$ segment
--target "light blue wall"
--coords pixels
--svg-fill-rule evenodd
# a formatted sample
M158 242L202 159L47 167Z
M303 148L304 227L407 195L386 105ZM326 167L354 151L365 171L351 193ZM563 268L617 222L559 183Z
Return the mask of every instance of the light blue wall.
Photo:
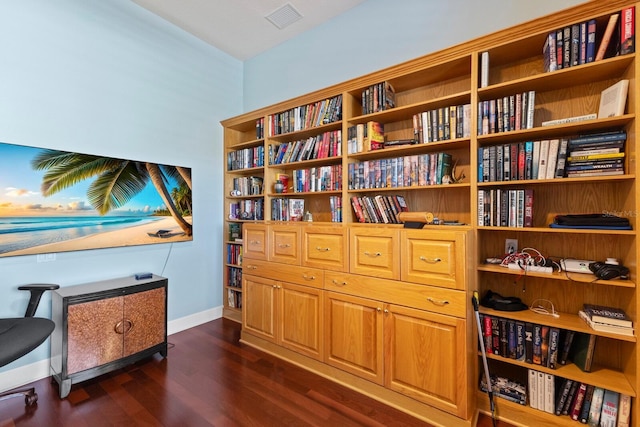
M338 83L452 46L496 31L582 3L584 0L440 0L369 0L324 24L246 61L244 65L244 109L249 111Z
M0 0L0 141L4 142L192 167L193 178L194 238L192 242L66 253L59 253L55 262L37 263L35 256L0 258L0 316L22 316L28 296L14 289L19 285L34 282L54 282L64 286L129 275L144 270L169 277L168 318L174 320L222 306L222 205L223 156L221 120L242 113L242 63L180 30L128 0ZM6 369L48 358L48 349L46 345ZM51 303L48 296L37 314L49 316ZM0 170L0 192L4 190Z

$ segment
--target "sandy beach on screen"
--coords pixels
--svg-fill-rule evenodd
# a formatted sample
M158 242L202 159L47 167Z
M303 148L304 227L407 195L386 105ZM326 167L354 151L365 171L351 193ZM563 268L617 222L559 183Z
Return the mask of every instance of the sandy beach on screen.
M192 240L192 238L185 235L172 217L167 217L160 220L149 223L116 230L93 234L75 239L32 247L2 254L2 256L25 255L43 253L52 253L59 252L127 246L184 241ZM153 237L148 235L148 233L155 233L159 230L170 230L165 237ZM191 224L191 217L186 217L185 220Z

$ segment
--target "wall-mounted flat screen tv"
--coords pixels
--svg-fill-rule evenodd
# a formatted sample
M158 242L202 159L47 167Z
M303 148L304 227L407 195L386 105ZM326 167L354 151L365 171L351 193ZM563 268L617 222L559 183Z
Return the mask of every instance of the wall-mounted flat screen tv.
M0 142L0 257L51 253L186 241L193 240L191 169L184 167L18 145Z

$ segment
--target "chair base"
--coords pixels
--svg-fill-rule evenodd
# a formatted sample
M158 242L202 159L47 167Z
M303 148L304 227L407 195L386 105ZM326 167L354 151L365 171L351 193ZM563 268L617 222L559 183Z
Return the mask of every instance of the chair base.
M35 392L35 388L31 388L17 389L4 392L0 394L0 401L5 400L10 398L24 396L25 405L31 406L37 403L38 397L37 393Z

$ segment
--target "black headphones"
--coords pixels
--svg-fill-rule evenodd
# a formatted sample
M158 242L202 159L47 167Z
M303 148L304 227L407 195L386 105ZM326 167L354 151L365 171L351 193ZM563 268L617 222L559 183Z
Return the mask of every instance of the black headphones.
M598 279L607 280L611 280L617 278L624 279L628 279L629 272L628 268L622 265L614 264L609 264L602 262L594 262L589 264L589 268Z

